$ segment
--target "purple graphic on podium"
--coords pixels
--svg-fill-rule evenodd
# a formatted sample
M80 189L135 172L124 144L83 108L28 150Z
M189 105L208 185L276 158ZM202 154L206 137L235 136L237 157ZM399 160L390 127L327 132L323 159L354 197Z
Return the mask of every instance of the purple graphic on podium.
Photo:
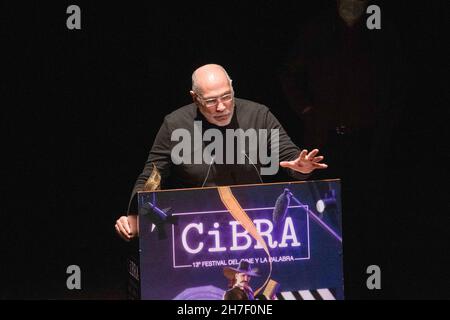
M343 299L343 282L340 184L339 180L296 182L239 186L142 192L138 194L140 239L139 260L139 291L141 299L159 299L208 300L223 299L225 293L230 287L229 279L224 276L224 269L236 270L242 260L259 272L259 277L252 277L249 284L253 291L255 299L325 300L332 299Z

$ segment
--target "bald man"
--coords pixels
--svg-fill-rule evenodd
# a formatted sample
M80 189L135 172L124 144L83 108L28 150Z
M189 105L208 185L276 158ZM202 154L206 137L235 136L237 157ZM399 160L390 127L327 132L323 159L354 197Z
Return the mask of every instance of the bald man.
M327 168L326 164L320 163L323 159L316 148L310 152L298 148L291 140L275 117L266 106L247 100L235 98L231 79L223 67L215 64L209 64L196 69L192 75L192 89L190 93L193 103L180 108L166 116L152 147L143 171L137 180L131 198L131 202L138 191L142 191L155 165L161 176L161 185L162 189L262 183L263 179L260 173L263 161L259 158L252 161L251 150L255 145L227 145L227 135L230 131L236 133L241 129L246 132L256 132L255 136L260 137L261 132L265 133L278 132L275 136L267 136L267 141L258 141L258 146L277 146L276 154L281 161L276 163L276 172L279 166L283 167L291 177L302 180L306 179L313 170ZM136 213L118 218L115 226L116 232L127 242L138 234ZM176 151L180 149L180 137L199 138L199 133L208 132L218 138L214 139L204 137L202 141L191 141L180 157ZM212 142L214 140L216 153L204 157L203 152ZM237 160L240 155L249 160L244 163Z

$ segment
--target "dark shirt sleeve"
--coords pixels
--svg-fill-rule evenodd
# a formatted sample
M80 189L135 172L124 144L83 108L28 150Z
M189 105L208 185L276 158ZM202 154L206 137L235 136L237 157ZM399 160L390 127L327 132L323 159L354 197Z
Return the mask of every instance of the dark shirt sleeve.
M279 129L279 161L290 161L296 159L300 153L300 149L294 144L284 129L274 115L268 110L266 117L266 126L268 130L275 129ZM289 176L295 179L304 180L308 178L311 174L305 174L295 171L291 169L287 169L283 168ZM269 148L272 144L271 138L272 136L269 132Z
M135 198L138 191L143 191L144 186L150 175L153 169L153 165L154 163L161 176L161 184L163 188L169 178L172 163L171 160L171 134L168 121L166 117L156 137L142 172L138 177L133 189L130 199L128 213L137 214L137 204Z

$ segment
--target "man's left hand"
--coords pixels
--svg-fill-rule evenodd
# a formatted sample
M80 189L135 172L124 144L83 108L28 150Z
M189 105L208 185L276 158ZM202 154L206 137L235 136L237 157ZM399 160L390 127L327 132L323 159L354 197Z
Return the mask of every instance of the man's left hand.
M318 163L325 158L322 156L316 156L320 150L315 149L308 153L306 149L302 150L297 159L290 161L284 161L280 162L280 166L285 168L289 168L293 170L304 174L308 174L317 169L324 169L328 167L325 163Z

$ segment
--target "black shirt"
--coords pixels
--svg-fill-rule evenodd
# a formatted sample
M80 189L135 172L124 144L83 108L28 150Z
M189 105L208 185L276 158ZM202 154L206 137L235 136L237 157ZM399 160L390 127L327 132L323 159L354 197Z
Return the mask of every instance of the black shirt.
M295 159L299 153L299 149L291 140L275 117L266 106L247 100L236 98L233 117L229 125L223 127L219 127L209 123L198 110L197 106L193 103L180 108L166 116L151 149L143 171L138 178L135 184L132 197L139 191L143 190L144 185L152 171L154 162L161 175L161 181L162 189L187 188L207 186L216 186L260 183L264 177L261 173L261 161L249 161L249 146L246 142L245 149L239 150L239 145L235 143L234 155L245 152L245 164L226 164L226 154L223 158L223 164L218 164L219 161L205 162L198 164L188 164L184 163L176 165L172 162L171 151L180 141L171 141L172 132L177 129L185 129L193 138L195 128L194 121L200 121L203 132L209 129L216 129L223 133L228 129L241 129L245 131L249 129L267 129L267 144L270 151L271 142L271 129L279 129L279 161L287 161ZM303 180L309 176L287 169L287 173L293 178ZM203 150L209 143L202 140L202 146ZM195 148L191 148L192 153Z

